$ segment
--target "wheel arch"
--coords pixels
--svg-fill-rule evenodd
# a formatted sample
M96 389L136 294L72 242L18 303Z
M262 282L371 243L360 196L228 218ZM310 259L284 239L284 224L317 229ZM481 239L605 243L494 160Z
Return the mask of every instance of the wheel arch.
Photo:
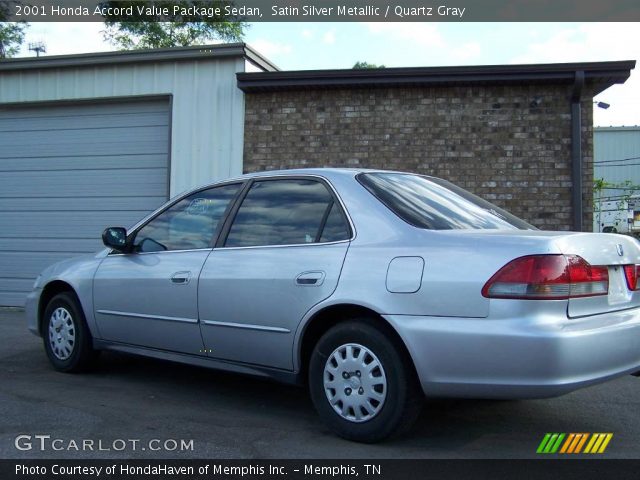
M43 335L44 315L45 309L52 298L61 293L71 293L76 299L81 306L81 303L75 290L70 284L62 280L55 280L50 282L44 287L39 299L37 316L38 324L38 330L41 336Z
M298 376L301 383L306 383L310 358L314 347L320 338L331 328L340 323L355 319L365 319L388 335L409 361L416 375L417 373L413 359L403 339L392 325L380 314L371 308L356 304L348 303L342 303L327 306L314 313L305 324L301 333L297 351L297 358Z

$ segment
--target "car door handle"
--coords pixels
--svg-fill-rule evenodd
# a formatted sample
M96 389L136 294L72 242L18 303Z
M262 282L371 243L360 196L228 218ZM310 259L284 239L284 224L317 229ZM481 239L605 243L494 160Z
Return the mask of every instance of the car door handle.
M302 286L318 286L322 285L325 277L325 272L321 271L310 271L301 273L296 277L295 281L297 285Z
M191 272L189 271L180 271L182 272L177 272L172 275L171 278L171 282L175 284L184 285L188 284L190 280L191 276Z

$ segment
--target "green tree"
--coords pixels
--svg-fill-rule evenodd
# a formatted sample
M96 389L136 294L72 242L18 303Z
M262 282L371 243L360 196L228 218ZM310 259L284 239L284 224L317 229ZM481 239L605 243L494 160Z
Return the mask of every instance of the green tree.
M185 0L185 1L109 1L99 4L105 8L133 6L133 15L119 14L105 16L105 29L103 33L104 39L120 49L143 49L164 48L204 44L214 40L237 41L242 39L246 25L239 17L224 15L224 6L230 3L224 0L204 1ZM170 14L162 17L163 22L153 21L144 13L140 14L138 8L151 7L152 5L158 8L168 7ZM194 14L183 14L179 11L174 14L174 5L186 9L191 7ZM220 14L215 13L216 8L220 8Z
M352 68L353 69L372 69L385 68L385 65L378 65L370 63L363 61L357 61Z
M0 3L0 58L6 58L11 57L18 53L25 36L25 31L28 26L27 22L6 22L11 6L14 2L2 0Z

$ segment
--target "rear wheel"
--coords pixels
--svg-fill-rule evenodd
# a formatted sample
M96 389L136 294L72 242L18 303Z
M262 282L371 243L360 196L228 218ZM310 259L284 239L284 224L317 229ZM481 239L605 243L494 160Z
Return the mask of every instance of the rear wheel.
M92 346L92 338L83 313L78 301L72 293L65 292L57 295L50 300L44 312L42 333L46 353L51 363L57 370L65 372L78 372L87 370L94 365L97 353Z
M317 343L312 354L309 370L309 386L312 399L316 408L324 422L341 437L351 440L372 443L407 430L414 422L419 413L422 402L422 394L411 361L400 346L368 319L359 319L339 324L328 331Z

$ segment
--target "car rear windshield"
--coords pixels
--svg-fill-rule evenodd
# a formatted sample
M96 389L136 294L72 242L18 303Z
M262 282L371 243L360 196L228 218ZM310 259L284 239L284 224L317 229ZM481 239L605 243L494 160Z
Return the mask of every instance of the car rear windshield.
M485 200L447 181L437 178L411 174L375 172L377 173L362 173L357 176L359 182L395 214L410 224L420 228L436 230L463 229L536 229L533 226Z

